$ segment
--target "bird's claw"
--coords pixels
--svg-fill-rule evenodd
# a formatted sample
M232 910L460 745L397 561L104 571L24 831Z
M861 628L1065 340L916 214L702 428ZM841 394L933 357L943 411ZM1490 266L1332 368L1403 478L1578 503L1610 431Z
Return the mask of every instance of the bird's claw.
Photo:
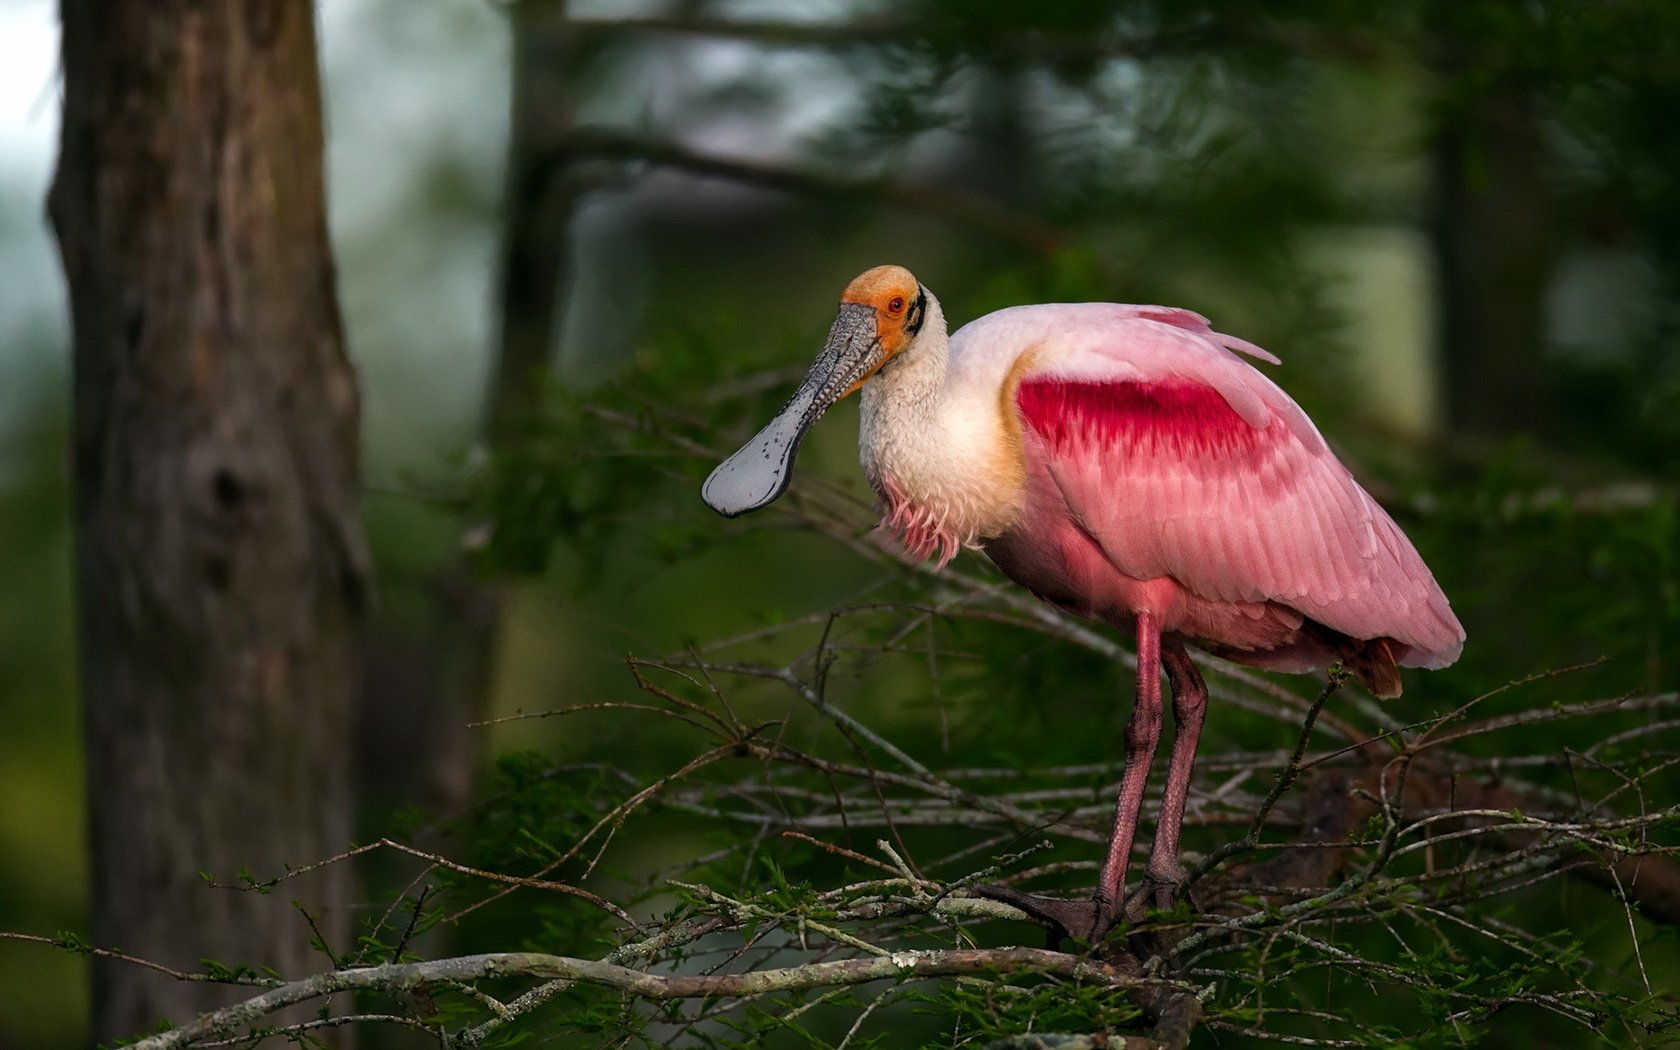
M1072 900L1031 894L1004 885L984 883L969 888L976 895L1015 907L1046 927L1047 947L1057 951L1063 941L1070 939L1080 941L1094 948L1100 945L1121 918L1111 902L1098 898Z
M1121 914L1127 923L1134 926L1142 924L1151 912L1163 912L1171 910L1180 898L1188 900L1188 874L1182 867L1175 864L1172 871L1146 871L1140 885L1125 901Z

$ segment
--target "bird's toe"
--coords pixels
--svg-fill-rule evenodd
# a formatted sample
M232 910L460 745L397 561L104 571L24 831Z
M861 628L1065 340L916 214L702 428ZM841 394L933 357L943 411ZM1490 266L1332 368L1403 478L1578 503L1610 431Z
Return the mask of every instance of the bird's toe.
M1063 941L1071 939L1082 942L1094 948L1100 945L1119 920L1119 914L1111 903L1100 898L1082 899L1064 899L1026 893L1011 887L988 883L975 885L970 889L975 895L1013 906L1045 926L1048 948L1058 951Z
M1140 924L1153 912L1168 912L1181 900L1188 898L1188 872L1175 861L1171 866L1153 865L1146 871L1139 886L1127 899L1122 910L1125 920L1132 925Z

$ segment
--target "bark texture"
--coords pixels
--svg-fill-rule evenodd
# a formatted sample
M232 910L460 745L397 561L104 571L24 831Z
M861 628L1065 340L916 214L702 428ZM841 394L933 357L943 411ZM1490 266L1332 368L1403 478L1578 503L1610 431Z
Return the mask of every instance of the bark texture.
M242 869L262 876L334 853L351 838L350 735L365 557L357 510L358 398L354 372L345 352L325 220L322 117L312 5L307 1L62 0L64 104L59 170L48 202L69 284L73 320L77 577L92 874L91 941L190 970L201 957L301 974L323 968L308 925L284 898L206 888L200 870L229 881ZM92 1037L103 1042L226 1002L230 991L93 960ZM347 875L332 868L294 895L320 915L319 930L335 948L347 948Z

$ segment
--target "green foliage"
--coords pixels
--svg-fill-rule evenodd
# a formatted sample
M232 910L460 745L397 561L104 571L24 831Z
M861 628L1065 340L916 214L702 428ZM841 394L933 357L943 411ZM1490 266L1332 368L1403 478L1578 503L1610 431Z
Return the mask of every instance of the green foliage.
M245 983L258 976L258 972L252 967L246 964L226 964L210 958L201 958L199 961L205 975L210 980L228 983Z
M916 1005L914 1011L931 1029L950 1032L950 1040L929 1040L925 1045L980 1047L993 1041L1032 1032L1098 1032L1142 1027L1145 1023L1142 1011L1116 990L1047 982L1024 985L1012 984L1000 989L997 985L952 983L930 991L911 989L904 996L905 1001Z

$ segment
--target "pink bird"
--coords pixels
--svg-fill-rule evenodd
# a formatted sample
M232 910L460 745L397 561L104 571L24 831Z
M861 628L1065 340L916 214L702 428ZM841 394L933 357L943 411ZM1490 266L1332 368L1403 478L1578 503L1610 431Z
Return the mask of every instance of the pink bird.
M1091 901L1068 901L986 886L985 894L1017 905L1053 930L1097 943L1121 920L1170 903L1186 875L1178 860L1181 824L1208 693L1186 646L1249 666L1304 673L1338 662L1379 698L1401 694L1398 666L1442 668L1459 657L1465 633L1419 554L1391 518L1355 481L1296 402L1238 354L1277 364L1278 359L1250 342L1214 332L1205 318L1182 308L1094 303L1019 306L982 316L950 336L938 300L903 267L881 265L848 285L825 347L786 407L756 437L712 472L701 492L711 508L730 518L767 505L786 490L800 438L829 406L861 386L860 462L884 509L882 528L897 533L908 552L945 564L964 546L981 550L1009 577L1055 607L1136 633L1137 699L1125 733L1125 761L1108 853ZM1122 907L1127 867L1163 718L1160 673L1165 667L1176 727L1158 824L1142 885Z

